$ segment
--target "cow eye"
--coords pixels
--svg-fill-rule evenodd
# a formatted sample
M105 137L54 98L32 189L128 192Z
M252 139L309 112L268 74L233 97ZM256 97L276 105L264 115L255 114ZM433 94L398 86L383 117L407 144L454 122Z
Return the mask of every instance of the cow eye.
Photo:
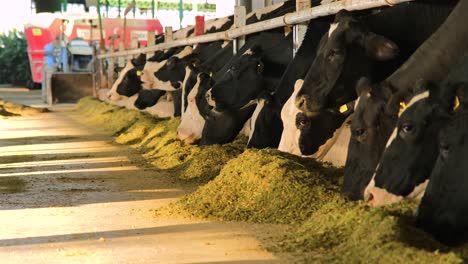
M335 48L336 49L331 49L328 55L328 59L332 60L333 59L340 55L341 53L341 51L339 49Z
M413 126L409 124L403 124L402 127L402 131L405 133L409 133L413 131Z
M354 130L354 135L358 137L362 136L363 134L364 136L365 130L364 128L359 128Z
M309 124L309 120L305 118L301 117L303 118L299 118L296 120L296 124L297 128L302 129L306 128Z

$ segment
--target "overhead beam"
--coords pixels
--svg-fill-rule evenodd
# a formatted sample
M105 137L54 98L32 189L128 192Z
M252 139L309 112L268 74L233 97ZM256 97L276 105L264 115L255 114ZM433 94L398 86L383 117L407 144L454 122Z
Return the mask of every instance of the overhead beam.
M343 9L351 11L369 9L384 6L388 6L389 2L393 5L413 1L415 0L371 0L349 1L343 0L310 8L305 10L287 14L283 16L233 29L221 32L191 37L184 39L175 40L167 42L150 47L116 52L109 54L102 54L97 57L101 59L110 57L127 56L142 53L150 53L155 51L168 49L174 47L198 44L220 40L231 40L241 36L285 26L286 25L293 25L320 17L336 14L338 12Z

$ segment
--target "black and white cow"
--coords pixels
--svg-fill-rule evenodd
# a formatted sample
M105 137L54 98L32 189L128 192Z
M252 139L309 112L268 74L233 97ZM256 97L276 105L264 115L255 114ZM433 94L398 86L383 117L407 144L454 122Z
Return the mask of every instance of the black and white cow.
M413 199L422 197L434 164L439 154L439 145L437 139L439 132L451 118L454 112L456 113L460 96L464 95L463 87L459 87L458 83L468 83L468 56L464 56L460 62L454 66L441 88L436 84L429 82L420 82L416 87L415 95L400 114L392 134L388 140L384 151L371 181L365 190L364 197L371 205L376 206L397 202L405 198Z
M113 101L117 101L126 97L131 97L140 91L143 86L139 77L146 64L146 54L140 54L137 58L129 60L123 69L120 71L118 79L114 82L113 86L106 95L109 100ZM155 62L160 62L167 59L182 49L177 47L164 51L156 51L153 56L148 59L148 61ZM174 38L176 39L189 37L194 31L193 27L188 27L176 31L174 34ZM156 38L155 45L164 42L164 35L160 34Z
M386 144L373 178L364 191L364 197L373 207L400 201L405 197L412 199L419 199L423 194L433 165L438 153L436 139L439 131L450 119L451 103L455 97L453 92L441 91L438 85L428 82L420 82L413 92L415 94L406 107L400 111L397 124Z
M246 43L234 58L225 67L222 73L215 78L216 82L212 89L207 94L210 105L214 107L212 114L209 115L210 122L205 123L201 143L204 144L218 144L231 142L243 127L244 123L248 120L254 109L251 105L262 93L271 93L278 83L286 68L292 58L292 34L288 33L285 37L284 29L267 32L263 32L248 39ZM236 131L230 131L227 134L224 125L226 122L232 124L232 128L240 128ZM231 119L236 116L245 118L239 118Z
M468 34L460 24L468 9L468 1L462 0L456 6L445 21L429 39L422 44L410 58L400 68L377 87L371 89L358 91L359 96L351 124L351 137L345 169L342 190L343 195L350 199L362 199L365 188L371 180L386 144L397 122L399 105L403 101L408 102L413 95L411 89L419 79L438 81L445 79L452 65L456 64L468 46Z
M466 194L468 190L467 169L466 157L468 156L468 83L461 83L457 85L460 89L458 93L460 102L460 106L452 119L441 131L439 138L438 150L439 154L436 160L434 167L430 176L430 181L427 187L416 214L416 224L431 234L437 239L442 242L449 245L454 246L468 241L468 197Z
M338 165L344 165L346 159L347 145L345 137L350 135L346 131L347 123L343 123L352 111L353 102L356 97L354 86L361 76L366 76L374 80L381 80L394 71L437 27L449 13L453 5L443 5L427 3L411 3L390 8L376 9L370 14L357 18L345 11L339 12L328 34L323 37L315 59L305 79L303 87L299 92L295 101L296 109L293 105L286 108L291 112L283 123L285 130L279 147L282 151L305 155L323 156L324 147L328 146L336 140L342 145L341 155L336 156L331 160L326 160ZM333 117L327 118L330 122L317 122L323 115ZM390 17L399 17L398 22L394 22ZM425 20L430 22L426 23L425 28L421 26ZM417 34L410 33L410 30L418 30ZM397 48L393 41L394 41L403 48ZM292 115L299 115L297 121ZM314 122L319 125L313 127ZM335 122L330 121L335 118Z
M320 39L327 31L329 27L330 17L311 20L308 25L303 41L295 56L287 68L279 83L275 89L272 95L266 93L263 97L258 100L257 106L251 120L252 127L247 147L262 148L268 147L277 148L280 140L283 129L283 125L281 119L281 110L284 104L292 94L294 85L297 80L303 78L307 72L315 56L317 47Z
M285 104L281 113L284 128L278 148L282 151L298 155L309 155L318 159L331 162L335 165L340 166L344 165L346 154L347 136L345 127L342 127L344 122L353 111L353 93L345 94L347 84L353 83L356 77L362 74L377 75L370 70L381 61L387 61L395 58L399 50L394 43L388 39L369 31L364 22L359 20L346 11L341 11L336 15L334 23L330 27L328 34L323 36L313 62L306 75L304 84L298 86L297 90ZM325 96L332 103L326 109L306 107L309 105L308 95L304 93L304 89L315 96L326 90L331 92ZM340 142L342 151L332 155L331 148L336 142ZM389 72L388 68L392 68L394 63L381 64L381 72Z
M210 107L207 103L205 96L206 90L212 88L202 85L197 87L197 91L192 93L196 99L187 104L192 104L182 116L182 122L179 131L179 138L183 139L188 138L193 138L200 139L202 135L201 130L196 128L204 126L205 119L210 118L210 125L206 127L217 126L217 122L221 122L225 124L231 123L233 127L240 127L239 123L244 123L243 119L251 115L253 107L249 106L237 113L234 111L222 113L210 111ZM203 65L209 65L208 60L200 66L200 69L206 73L213 73L213 83L220 79L243 54L248 49L247 47L256 41L260 33L250 35L246 37L246 44L229 63L224 66L225 62L222 55L217 57L213 56L210 60L214 63L225 67L218 70L213 70L203 69ZM294 1L287 1L249 14L247 18L247 24L248 24L282 15L295 10L295 5ZM218 143L230 141L231 135L237 135L238 131L231 130L227 124L222 127L219 127L215 130L207 129L205 134L207 138L215 139ZM185 82L193 85L189 87L185 86L188 92L196 81L198 74L187 71ZM197 120L202 122L202 124L198 123L194 125L193 120ZM185 117L193 122L184 122ZM222 136L226 139L221 140Z
M136 58L130 59L125 66L120 72L118 78L114 83L110 90L107 92L106 96L109 100L114 101L121 99L121 96L129 97L137 93L142 87L141 85L142 83L138 75L138 71L142 70L146 62L146 54L141 54Z

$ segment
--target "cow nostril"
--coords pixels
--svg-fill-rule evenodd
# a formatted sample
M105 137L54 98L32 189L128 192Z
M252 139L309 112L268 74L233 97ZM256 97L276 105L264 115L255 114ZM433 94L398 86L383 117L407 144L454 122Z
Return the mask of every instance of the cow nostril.
M364 201L368 203L371 203L373 201L374 197L375 196L371 193L373 192L367 191L366 191L364 195Z
M306 97L304 96L300 96L296 99L295 103L297 108L302 109L303 109L304 105L305 107L306 101Z

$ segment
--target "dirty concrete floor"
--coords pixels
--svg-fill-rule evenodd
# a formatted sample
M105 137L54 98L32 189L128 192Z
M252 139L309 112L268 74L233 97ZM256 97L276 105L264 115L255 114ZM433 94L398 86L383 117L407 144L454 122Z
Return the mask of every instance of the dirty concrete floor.
M139 154L127 147L113 144L111 137L102 131L86 125L77 113L58 107L59 111L31 117L17 117L0 120L0 263L278 263L274 256L262 249L251 228L245 224L211 222L176 218L172 219L155 217L153 210L176 200L191 188L172 180L170 176L144 165Z

